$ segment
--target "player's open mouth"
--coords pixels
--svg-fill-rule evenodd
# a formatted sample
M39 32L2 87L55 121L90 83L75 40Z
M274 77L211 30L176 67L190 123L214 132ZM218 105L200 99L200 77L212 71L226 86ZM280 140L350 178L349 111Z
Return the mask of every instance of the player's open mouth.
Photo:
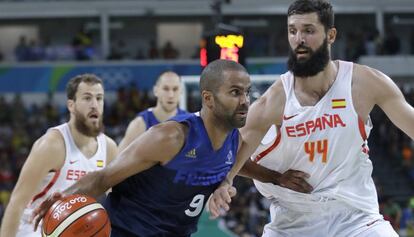
M94 113L92 115L91 113L88 117L91 119L98 119L99 117L99 115Z

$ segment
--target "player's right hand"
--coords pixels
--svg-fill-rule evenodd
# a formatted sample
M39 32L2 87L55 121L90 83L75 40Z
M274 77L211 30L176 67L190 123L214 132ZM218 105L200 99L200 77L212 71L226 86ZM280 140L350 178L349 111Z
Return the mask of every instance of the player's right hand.
M55 192L51 195L45 200L37 207L35 209L33 212L31 220L31 222L35 221L34 226L34 231L36 231L38 226L40 222L46 214L50 207L58 200L64 197L65 196L61 193L59 192Z
M295 170L288 170L282 174L278 177L276 179L276 184L283 187L299 192L304 193L309 193L313 191L313 187L305 180L310 177L310 175L301 171Z
M209 208L207 208L210 213L210 219L215 219L220 216L225 214L230 208L229 204L231 203L231 198L235 196L237 192L236 188L227 182L223 182L213 193L210 197L207 203L208 207Z

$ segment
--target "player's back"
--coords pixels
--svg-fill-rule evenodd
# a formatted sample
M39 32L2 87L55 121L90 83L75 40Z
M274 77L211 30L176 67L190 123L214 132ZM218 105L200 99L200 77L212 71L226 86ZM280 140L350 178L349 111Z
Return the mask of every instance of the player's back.
M183 149L166 165L156 165L147 170L133 176L127 179L114 187L105 204L110 216L113 228L121 229L132 236L188 236L196 231L197 221L209 196L219 185L233 165L238 146L238 130L234 129L227 137L220 150L214 151L201 117L195 114L183 114L170 119L187 125L189 129Z

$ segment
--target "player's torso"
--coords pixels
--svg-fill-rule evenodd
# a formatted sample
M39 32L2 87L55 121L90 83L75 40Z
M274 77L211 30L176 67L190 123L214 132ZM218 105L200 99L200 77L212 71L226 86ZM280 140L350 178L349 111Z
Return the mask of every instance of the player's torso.
M41 189L32 199L26 212L30 212L32 208L38 205L47 197L55 191L62 191L72 185L82 177L90 172L102 169L106 166L106 155L107 151L105 135L101 134L97 137L98 146L95 154L91 157L86 157L79 149L76 145L72 137L68 124L66 123L50 129L57 129L61 134L64 139L66 154L64 164L60 170L50 172L42 181Z
M340 62L337 78L325 95L313 106L301 106L294 92L293 83L293 76L289 73L281 76L286 95L286 101L283 121L280 130L280 138L277 146L258 162L267 167L283 172L289 169L296 169L310 174L308 181L314 188L315 192L334 191L339 180L346 179L355 173L361 165L370 164L367 153L368 148L365 140L370 128L359 119L353 105L351 89L352 75L352 63ZM272 159L272 156L281 158Z
M154 235L162 233L173 236L179 236L188 235L195 231L198 219L209 196L226 176L233 165L238 146L238 131L234 130L228 135L222 147L214 152L201 118L193 114L188 115L178 116L172 119L190 125L184 147L170 162L163 166L157 165L143 172L131 177L115 187L107 201L106 206L110 210L111 220L114 225L142 235ZM134 217L133 221L126 221L124 216ZM120 213L121 209L129 209Z

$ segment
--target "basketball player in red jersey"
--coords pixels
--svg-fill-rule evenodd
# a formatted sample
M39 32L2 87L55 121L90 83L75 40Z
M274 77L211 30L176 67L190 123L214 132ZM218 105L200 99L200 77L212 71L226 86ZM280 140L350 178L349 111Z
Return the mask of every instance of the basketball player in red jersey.
M337 31L334 27L334 17L332 7L328 2L321 0L298 0L290 5L288 12L288 39L291 50L288 62L289 72L282 75L251 108L247 118L246 126L240 130L244 141L237 156L237 162L228 175L226 180L215 192L210 202L210 209L214 217L218 216L221 208L228 209L232 190L231 185L234 177L257 148L264 135L273 124L280 127L280 140L258 163L281 173L289 169L301 170L311 175L306 179L313 188L311 193L300 193L275 185L255 182L258 190L272 201L271 209L271 222L265 226L263 236L306 236L310 237L323 236L370 236L389 237L398 236L391 226L379 213L376 189L371 177L372 164L368 156L367 137L372 126L370 120L369 114L375 105L379 106L395 125L414 139L414 108L408 104L400 90L388 76L370 67L337 60L330 60L330 49L335 40ZM241 172L254 178L261 174L245 167L253 165L249 161Z
M89 172L103 168L117 155L117 146L111 138L102 133L103 127L102 119L104 102L104 90L102 81L93 74L84 74L72 78L67 85L67 106L70 113L70 119L67 123L51 128L35 142L21 172L4 215L0 237L41 237L40 230L33 232L33 225L29 224L33 208L55 191L64 190Z

